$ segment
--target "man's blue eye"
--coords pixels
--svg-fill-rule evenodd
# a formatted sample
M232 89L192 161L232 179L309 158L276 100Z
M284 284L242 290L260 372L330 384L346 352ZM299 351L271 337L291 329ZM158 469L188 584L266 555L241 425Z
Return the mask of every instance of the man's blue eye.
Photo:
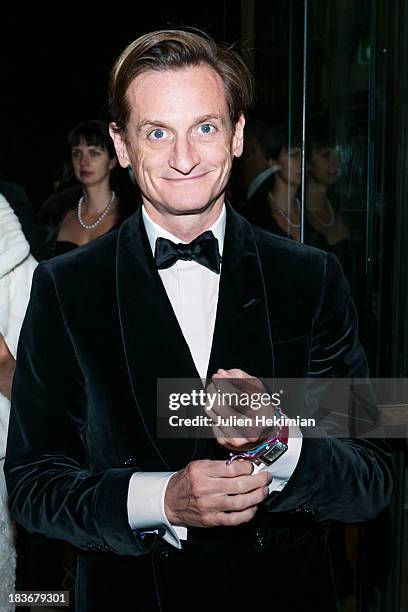
M152 132L154 139L159 139L163 138L164 135L164 131L161 129L157 129Z
M210 133L211 131L212 126L209 124L204 124L200 126L201 131L206 134Z

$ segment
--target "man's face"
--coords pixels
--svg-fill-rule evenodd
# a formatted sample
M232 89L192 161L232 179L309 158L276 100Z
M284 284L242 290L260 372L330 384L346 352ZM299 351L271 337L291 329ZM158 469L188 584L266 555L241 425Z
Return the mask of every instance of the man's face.
M112 132L120 163L125 168L130 162L142 193L143 200L148 210L155 209L161 216L195 214L202 212L213 204L222 205L233 158L242 154L244 120L242 116L234 127L230 125L223 83L218 74L206 64L198 66L160 72L150 71L139 76L131 83L127 95L132 108L125 138Z

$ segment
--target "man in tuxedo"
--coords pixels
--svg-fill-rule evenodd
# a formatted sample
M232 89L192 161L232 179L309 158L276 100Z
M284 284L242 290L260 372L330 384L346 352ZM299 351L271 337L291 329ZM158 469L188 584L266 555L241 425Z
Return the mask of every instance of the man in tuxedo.
M292 427L279 442L288 448L272 465L255 465L248 459L227 463L228 451L256 450L267 439L275 449L277 431L265 431L255 436L239 430L234 437L221 427L215 440L158 438L156 432L157 379L223 379L238 387L267 377L366 376L366 362L356 334L356 316L347 286L336 258L255 229L223 201L233 157L242 153L245 110L251 99L250 77L240 57L203 34L186 31L160 31L141 36L122 53L112 71L110 87L111 130L121 166L132 166L142 193L142 207L118 229L74 252L39 265L21 338L14 382L6 471L12 512L26 529L69 541L79 548L76 596L77 610L89 612L112 608L123 610L216 610L245 605L336 610L329 558L321 522L327 519L357 521L374 517L391 500L390 454L381 442L309 437Z

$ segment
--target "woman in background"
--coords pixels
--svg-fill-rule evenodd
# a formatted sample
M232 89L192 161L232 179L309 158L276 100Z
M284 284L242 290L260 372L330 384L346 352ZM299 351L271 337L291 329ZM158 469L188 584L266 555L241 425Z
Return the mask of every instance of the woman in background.
M244 153L240 163L240 173L242 177L249 176L252 180L251 186L255 184L260 177L267 176L255 189L248 189L246 205L239 211L243 216L256 225L279 235L300 240L300 204L298 199L301 182L301 149L296 139L289 133L288 124L276 124L272 126L255 117L250 117L245 127L246 139ZM255 162L261 157L263 163Z
M329 139L329 129L324 121L320 127L312 129L309 137L307 151L306 168L305 211L307 224L305 226L305 241L309 244L323 249L336 255L342 264L346 276L350 283L352 282L353 260L352 242L350 232L339 209L339 196L335 197L335 187L341 175L341 154L338 146Z
M306 189L306 215L309 226L309 243L334 253L343 261L350 250L350 233L341 214L332 203L333 189L341 174L341 157L338 147L327 141L329 140L312 133L309 142L306 168L307 172Z
M300 241L301 212L300 193L302 174L302 158L299 135L299 131L294 125L291 131L287 123L270 125L252 116L246 124L246 142L240 168L240 177L250 176L253 184L259 179L251 169L259 168L261 177L267 173L266 177L255 190L249 190L246 204L239 212L251 222L276 234ZM319 129L314 128L307 140L304 230L304 239L305 243L335 254L342 263L346 276L350 280L352 276L352 254L350 233L341 214L332 203L333 188L341 173L341 158L337 147L328 141L328 128L325 122ZM271 170L265 172L264 168L269 166Z
M113 172L117 166L116 153L108 131L108 127L104 122L93 120L76 125L69 134L67 141L72 169L76 184L50 197L38 212L38 220L44 231L48 254L51 257L77 248L106 233L135 211L138 203L138 190L128 181L129 187L125 189L115 188L113 177Z

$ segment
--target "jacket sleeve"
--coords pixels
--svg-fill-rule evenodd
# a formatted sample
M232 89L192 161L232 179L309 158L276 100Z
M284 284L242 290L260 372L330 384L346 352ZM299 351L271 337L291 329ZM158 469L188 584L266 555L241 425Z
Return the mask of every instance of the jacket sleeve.
M317 520L334 520L348 522L357 522L371 519L380 513L391 501L393 485L391 454L389 447L381 437L355 436L350 425L347 437L335 436L326 430L304 431L302 449L298 464L290 480L281 493L272 493L267 502L268 510L272 512L295 511L313 516ZM358 338L356 313L348 285L339 262L333 255L327 254L325 260L324 281L320 304L313 322L311 340L309 370L305 387L305 401L309 403L319 403L319 395L322 391L322 380L345 378L350 380L368 378L368 368L364 352ZM367 401L365 406L355 407L366 416L366 431L378 429L379 419L375 401ZM367 379L366 393L370 396L370 384Z
M10 502L10 510L15 519L30 532L39 532L49 537L67 540L82 549L94 551L110 551L127 555L141 555L150 550L138 533L129 528L127 512L127 494L130 477L137 470L132 468L116 468L97 473L89 469L86 442L87 404L81 371L59 306L58 295L52 275L50 263L44 262L38 266L34 276L30 301L21 333L17 355L17 366L13 382L11 410L5 468L4 467Z

